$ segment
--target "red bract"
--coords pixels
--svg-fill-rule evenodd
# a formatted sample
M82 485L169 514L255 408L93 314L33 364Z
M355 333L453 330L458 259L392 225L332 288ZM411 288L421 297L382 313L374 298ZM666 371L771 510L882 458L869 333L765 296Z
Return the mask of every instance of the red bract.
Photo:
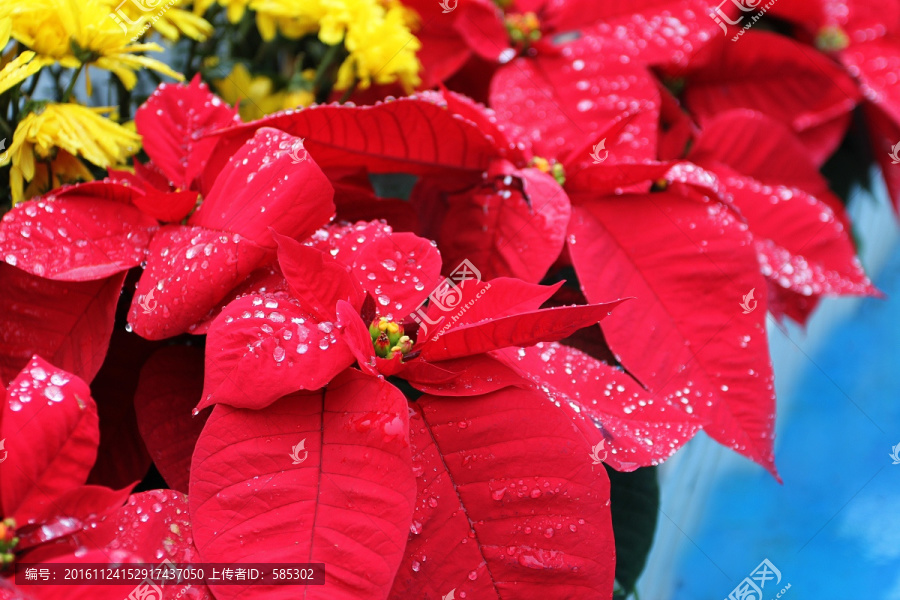
M451 382L459 373L442 368L444 361L479 355L496 349L562 339L579 328L596 323L608 314L614 304L535 310L554 291L550 289L530 303L518 297L514 312L509 308L509 288L517 283L503 278L489 284L440 282L440 263L436 250L427 241L407 233L392 234L389 229L373 222L315 235L309 246L279 236L279 258L289 291L272 294L249 294L229 304L209 329L207 373L202 407L218 402L240 407L261 408L293 390L319 388L356 361L366 373L403 376L414 383ZM368 326L379 316L396 323L405 322L416 331L408 349L392 357L377 354ZM432 301L426 313L418 308L431 294ZM448 306L436 303L438 297L454 302ZM372 302L364 307L364 293Z

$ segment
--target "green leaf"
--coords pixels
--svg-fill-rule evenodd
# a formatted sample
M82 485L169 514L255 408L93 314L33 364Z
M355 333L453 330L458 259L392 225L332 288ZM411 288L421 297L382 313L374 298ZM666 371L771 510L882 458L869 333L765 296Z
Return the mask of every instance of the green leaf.
M615 595L616 600L625 598L632 593L639 577L644 568L653 540L657 524L659 508L659 490L656 467L642 468L630 473L620 473L606 466L611 485L611 509L616 548L616 572L617 590L623 590Z

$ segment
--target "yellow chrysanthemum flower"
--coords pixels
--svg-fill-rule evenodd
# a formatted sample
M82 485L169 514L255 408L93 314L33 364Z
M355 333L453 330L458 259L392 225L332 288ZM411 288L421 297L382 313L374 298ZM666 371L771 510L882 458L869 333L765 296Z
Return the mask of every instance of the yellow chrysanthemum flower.
M139 31L151 28L168 40L176 41L183 35L198 41L205 41L213 32L213 27L201 15L182 8L190 0L103 0L115 4L112 10L119 20L135 24L144 24Z
M95 178L81 161L64 150L59 149L56 157L49 162L40 162L35 164L35 176L27 185L20 200L26 200L46 193L63 185L85 181L91 181Z
M273 92L274 84L272 80L264 76L252 76L243 64L238 63L226 78L213 81L216 88L223 100L234 106L238 106L241 117L244 121L251 121L259 119L266 115L288 108L295 108L299 106L307 106L315 102L312 92L302 90Z
M31 60L35 57L35 52L27 51L21 54L12 60L7 64L3 64L3 58L0 57L0 89L1 94L29 77L38 71L43 65L39 62ZM12 19L8 18L0 18L0 51L8 44L12 30Z
M47 103L40 109L28 114L17 126L8 153L0 156L0 167L13 162L10 174L13 202L23 200L23 184L36 178L36 161L47 161L57 157L54 153L61 148L73 156L79 156L98 167L107 168L120 164L139 150L141 141L140 135L102 116L113 108L89 108L74 104Z
M399 82L409 91L421 83L418 74L421 65L415 55L421 46L419 41L412 33L411 28L415 21L415 14L394 0L308 0L298 3L294 0L250 0L249 7L257 12L257 24L264 39L271 40L279 30L286 37L296 38L316 32L320 41L331 46L343 44L349 55L340 68L336 89L345 90L357 83L361 88L368 88L373 81L379 84Z
M56 62L66 68L78 68L84 65L91 65L113 72L129 90L136 84L135 71L144 68L152 69L179 80L184 79L164 63L136 53L162 50L157 44L132 44L131 39L144 28L145 18L133 23L123 20L124 13L112 5L113 0L4 0L0 13L0 18L7 17L12 19L12 37L37 53L37 59L46 64Z

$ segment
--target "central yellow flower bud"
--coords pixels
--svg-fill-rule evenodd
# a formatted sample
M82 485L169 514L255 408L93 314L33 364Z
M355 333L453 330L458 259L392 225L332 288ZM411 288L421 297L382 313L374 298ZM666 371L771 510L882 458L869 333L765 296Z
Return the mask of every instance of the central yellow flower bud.
M527 46L541 38L540 23L535 13L531 12L521 14L511 14L506 16L505 23L511 39L514 44L518 46Z
M376 318L370 325L369 329L376 355L382 358L391 359L397 352L404 356L411 350L413 345L411 339L405 335L403 326L384 317Z

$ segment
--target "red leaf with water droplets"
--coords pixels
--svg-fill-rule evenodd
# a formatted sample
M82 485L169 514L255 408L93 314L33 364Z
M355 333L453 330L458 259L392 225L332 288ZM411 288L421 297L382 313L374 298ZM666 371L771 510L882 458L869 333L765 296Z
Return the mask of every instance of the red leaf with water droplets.
M705 0L633 0L629 2L605 2L554 0L555 4L563 8L553 22L556 28L581 30L585 43L596 56L628 56L636 63L649 65L674 66L700 60L706 56L698 53L709 45L710 40L720 35L720 28L709 15L711 3Z
M602 460L618 471L632 471L636 468L659 464L690 440L700 428L700 423L677 405L683 395L680 391L669 398L648 392L628 375L580 351L558 343L542 343L530 348L508 348L494 353L500 360L523 373L536 391L543 391L564 410L571 410L573 419L583 430L589 442L603 449Z
M402 319L427 297L429 291L440 280L441 257L430 241L409 233L392 233L390 226L375 221L337 227L329 226L312 237L313 246L335 257L337 261L347 266L363 290L375 299L377 314L384 316L391 314L398 320Z
M482 396L452 400L423 396L413 405L410 432L418 492L406 552L389 598L443 598L454 589L457 597L527 599L583 597L611 598L614 576L615 550L609 508L609 482L603 467L592 467L591 445L565 412L546 400L543 395L525 390L509 389Z
M82 485L66 492L44 507L44 512L35 515L35 522L47 524L56 517L64 516L73 518L83 522L94 519L98 515L105 513L109 510L122 506L128 498L135 482L128 486L118 490L96 485ZM23 550L25 545L24 541L17 546L17 550Z
M721 177L734 202L749 225L759 257L763 274L782 287L804 296L837 295L879 295L858 261L850 233L829 206L801 190L783 186L767 186L748 178L734 175Z
M627 369L655 393L668 396L681 388L710 436L759 462L775 474L773 462L774 394L765 327L766 302L762 291L765 287L750 235L721 203L691 200L669 193L610 197L576 206L568 248L585 294L590 301L613 297L634 297L617 308L615 318L605 321L602 328L608 344ZM748 315L741 312L740 302L751 289L758 290L758 303ZM641 235L634 235L634 214L641 214Z
M764 184L798 187L813 195L828 193L828 184L806 152L801 142L786 125L763 114L752 110L738 109L716 115L709 119L691 151L688 159L697 164L715 170L715 165L721 163Z
M243 408L262 409L281 397L301 389L310 390L321 388L353 363L353 357L345 342L339 337L333 321L317 319L303 304L283 293L273 294L250 294L231 302L214 321L208 332L206 352L206 369L201 408L217 403Z
M165 560L180 565L198 564L200 557L194 543L188 497L177 491L159 489L131 495L125 505L115 511L111 511L96 520L77 537L86 545L94 547L101 545L108 550L125 551L137 556L144 562L158 564ZM200 591L205 591L205 586L195 586ZM233 559L216 562L235 562Z
M0 597L4 600L69 600L87 598L91 600L121 600L136 588L134 584L116 584L106 583L99 585L86 577L79 580L71 581L64 585L41 585L31 581L19 588L19 595L4 595L4 591L0 587ZM26 557L26 563L34 561L37 568L53 567L55 572L60 573L67 566L80 565L83 569L92 571L100 566L115 562L117 565L137 561L137 557L124 551L111 552L104 550L84 550L76 554L63 554L51 557L43 557L39 560L30 557ZM173 600L170 596L164 600Z
M303 148L302 140L274 129L263 127L229 159L228 167L222 171L203 203L189 220L190 225L237 233L263 247L275 249L275 245L270 233L270 228L286 236L300 239L305 238L330 220L336 210L333 201L334 190L319 167Z
M656 140L660 101L654 78L641 65L620 62L617 57L607 57L594 53L589 45L580 40L565 46L565 51L557 55L541 55L536 59L520 58L499 70L491 82L490 103L501 120L519 124L530 137L535 154L566 164L591 157L572 156L572 148L600 142L599 136L627 110L638 113L607 138L605 146L619 161L656 158Z
M3 514L21 523L44 513L46 508L72 488L84 483L96 457L99 438L97 410L87 385L79 378L35 356L9 385L0 420L0 438L5 440L6 461L0 473L0 502Z
M325 252L305 245L295 240L276 234L275 239L278 244L278 261L287 283L292 297L299 301L302 306L313 314L318 321L334 321L336 317L336 304L341 300L348 302L358 311L362 304L363 294L350 272L350 268L339 262Z
M447 195L448 206L441 225L438 241L445 263L455 265L468 258L477 267L485 279L508 276L536 283L542 279L563 248L570 213L569 198L552 176L532 168L518 170L505 161L496 163L489 172L488 178L479 186L462 193Z
M274 599L292 599L300 596L310 599L346 600L386 598L403 553L415 499L415 482L411 467L407 402L402 394L386 382L349 369L322 391L292 394L262 410L245 410L216 406L199 440L192 465L190 498L195 540L204 562L323 562L327 565L325 586L263 588L255 585L251 593ZM218 600L248 596L235 586L212 586Z
M193 324L202 319L215 304L259 266L273 257L273 253L239 235L197 227L168 225L161 228L151 241L148 264L138 284L129 313L129 321L137 334L149 339L162 339L183 333Z
M746 108L758 111L789 126L803 140L808 156L820 166L838 146L849 122L849 112L855 106L859 93L853 81L828 58L797 42L773 33L751 30L736 45L724 40L720 43L724 50L702 67L689 72L684 97L685 104L703 127L717 115L731 109Z
M123 272L105 279L82 282L54 281L34 276L0 262L0 335L0 383L10 381L35 353L86 381L91 381L99 370L106 354L114 324L115 311L125 276Z
M141 370L134 402L140 434L155 465L166 482L173 489L187 493L189 481L191 456L200 433L208 417L207 413L192 416L192 410L202 398L204 355L202 348L191 346L169 346L160 349L149 358Z
M93 197L48 197L19 203L0 220L0 256L6 262L37 276L64 281L81 281L102 279L138 265L144 259L148 243L158 223L132 206Z
M143 147L153 162L165 175L174 187L181 190L200 190L195 180L201 173L216 144L216 139L204 137L204 134L241 123L238 113L209 91L197 75L190 84L161 84L140 108L135 112L135 122L138 132L143 135Z

